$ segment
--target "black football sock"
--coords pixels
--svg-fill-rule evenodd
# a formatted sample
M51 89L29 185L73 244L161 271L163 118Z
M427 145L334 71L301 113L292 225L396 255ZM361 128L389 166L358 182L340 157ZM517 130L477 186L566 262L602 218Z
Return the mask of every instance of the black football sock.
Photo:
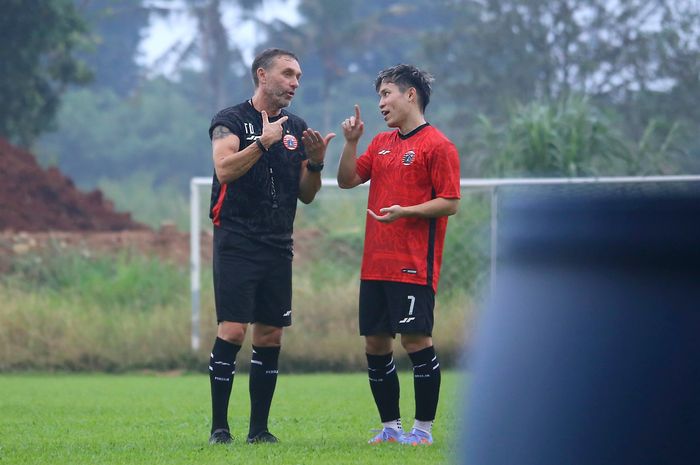
M261 347L253 346L253 351L250 369L249 388L250 394L251 408L249 432L249 437L253 437L259 433L268 429L268 418L278 374L278 360L280 351L280 347Z
M236 356L241 346L226 341L217 337L210 356L209 369L211 391L212 409L212 432L218 429L229 429L227 418L229 401L235 372L235 363Z
M381 418L382 423L400 419L400 410L399 406L400 392L399 382L393 357L393 352L386 355L374 355L366 354L368 365L368 372L370 387Z
M415 419L419 421L434 421L438 403L441 378L441 373L438 360L433 346L432 346L413 353L408 353L413 365L415 400Z

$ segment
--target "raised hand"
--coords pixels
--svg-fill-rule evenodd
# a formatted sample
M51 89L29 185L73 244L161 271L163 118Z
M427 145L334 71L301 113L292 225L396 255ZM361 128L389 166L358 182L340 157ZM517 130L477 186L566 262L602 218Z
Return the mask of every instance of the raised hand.
M267 112L263 110L261 113L263 126L260 140L267 149L272 145L282 139L283 133L283 123L287 121L288 116L283 116L276 121L271 123L268 118Z
M308 128L302 133L302 142L303 142L307 157L309 161L315 164L319 164L322 163L325 157L325 153L330 140L337 135L334 133L330 133L323 137L319 131Z
M354 107L355 111L355 115L345 119L341 125L343 129L344 135L347 142L351 142L355 143L359 140L363 133L364 129L364 123L361 119L360 112L360 107L356 104Z

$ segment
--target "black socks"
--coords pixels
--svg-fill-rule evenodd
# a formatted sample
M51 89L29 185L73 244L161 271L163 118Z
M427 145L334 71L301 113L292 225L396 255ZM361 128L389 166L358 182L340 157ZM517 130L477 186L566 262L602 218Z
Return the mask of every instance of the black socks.
M217 337L210 356L209 369L211 391L212 409L212 432L218 429L229 429L227 418L228 408L235 370L235 362L236 356L241 346L230 343L222 339Z
M434 421L438 403L441 378L441 374L436 354L433 346L408 354L412 362L413 366L415 398L415 419L419 421Z
M268 429L268 418L271 404L276 384L278 372L278 360L280 351L280 347L261 347L253 346L253 351L250 369L249 387L251 404L250 423L248 437L253 437L259 433Z
M368 365L368 372L370 387L381 418L382 423L400 419L400 410L399 405L400 391L399 382L393 357L393 352L386 355L374 355L366 354Z

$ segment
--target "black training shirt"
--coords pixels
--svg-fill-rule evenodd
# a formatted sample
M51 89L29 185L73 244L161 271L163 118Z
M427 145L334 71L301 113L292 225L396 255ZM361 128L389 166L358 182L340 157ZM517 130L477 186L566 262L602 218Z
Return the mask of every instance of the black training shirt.
M271 123L284 116L288 116L288 120L283 124L283 139L272 145L244 175L229 183L221 185L214 172L211 194L210 216L215 226L232 231L250 240L258 241L274 247L291 251L293 223L296 211L302 161L307 157L301 140L303 131L308 127L305 121L283 109L279 116L269 117ZM225 126L240 139L240 151L255 143L262 133L262 114L253 107L251 100L238 105L222 110L213 117L209 130L210 139L215 126Z

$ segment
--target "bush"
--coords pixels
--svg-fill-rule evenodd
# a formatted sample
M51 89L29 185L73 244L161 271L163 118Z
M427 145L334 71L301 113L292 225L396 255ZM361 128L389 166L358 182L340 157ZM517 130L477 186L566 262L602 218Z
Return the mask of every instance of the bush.
M579 98L571 98L557 103L545 103L535 102L525 106L518 106L509 115L508 123L501 127L495 127L488 118L482 116L476 129L472 148L482 169L487 175L512 177L523 176L563 176L567 177L584 176L658 174L673 168L668 166L668 155L673 149L673 141L676 136L676 127L672 126L665 132L652 120L642 141L636 142L627 139L615 129L612 117L601 112L586 100Z

